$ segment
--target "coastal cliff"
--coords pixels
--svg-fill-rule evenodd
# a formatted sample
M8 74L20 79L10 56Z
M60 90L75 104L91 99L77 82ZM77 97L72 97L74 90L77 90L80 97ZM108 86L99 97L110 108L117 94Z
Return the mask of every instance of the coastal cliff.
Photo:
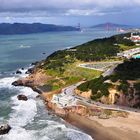
M139 83L140 68L139 64L140 64L139 59L137 60L133 59L124 61L124 59L116 57L116 54L120 51L124 49L128 49L137 47L132 42L124 39L125 36L130 36L130 32L125 34L122 34L113 36L108 38L101 39L97 39L70 49L60 50L55 52L49 56L45 60L39 61L31 71L32 74L23 80L19 80L12 84L16 85L20 85L27 86L31 87L39 92L47 92L58 91L70 85L77 83L81 81L87 81L77 87L76 94L88 99L93 99L91 100L99 101L106 104L115 104L139 108L140 104ZM93 61L94 62L98 60L100 63L104 59L107 61L114 61L119 59L125 62L118 65L115 69L113 74L109 76L104 76L106 77L101 76L101 71L79 67L79 63L80 64L84 62L89 62ZM93 55L86 55L87 53ZM122 47L123 44L123 49Z
M140 64L139 60L132 60L124 61L124 63L117 66L113 74L105 77L101 76L102 72L97 70L83 68L79 67L79 64L94 61L113 60L123 59L121 58L117 58L116 55L122 48L118 45L113 45L117 41L126 35L118 35L108 38L95 40L73 48L64 50L58 51L54 53L49 56L44 60L37 63L33 69L29 72L29 76L25 78L14 82L13 85L18 86L27 86L38 92L43 99L47 109L61 117L69 122L74 125L77 126L95 138L95 140L100 140L104 137L107 140L111 138L121 140L123 140L123 138L115 134L116 131L122 134L125 134L125 139L130 140L133 138L137 140L140 136L134 131L137 131L137 124L132 128L133 125L127 127L130 131L132 135L128 134L130 133L124 129L125 124L123 123L119 125L119 128L112 130L97 123L99 120L108 120L108 124L112 119L116 124L122 120L130 120L130 122L133 122L129 112L122 110L106 108L97 105L93 103L92 105L92 100L106 104L115 104L129 106L138 108L140 103L139 92L139 81L138 79L140 74L139 65ZM82 81L82 83L75 90L75 94L72 95L76 97L76 105L67 106L60 106L56 103L52 102L53 95L66 94L63 89ZM134 47L132 42L126 42L130 45L129 48ZM77 99L77 95L79 98L80 96L85 97L81 99ZM81 116L81 120L80 122L76 119ZM87 53L91 54L93 55L87 55ZM135 117L135 114L131 115ZM112 123L110 125L114 127ZM98 126L95 129L94 126ZM104 132L102 133L103 129L104 127ZM103 46L104 50L102 52ZM124 43L122 39L122 43Z

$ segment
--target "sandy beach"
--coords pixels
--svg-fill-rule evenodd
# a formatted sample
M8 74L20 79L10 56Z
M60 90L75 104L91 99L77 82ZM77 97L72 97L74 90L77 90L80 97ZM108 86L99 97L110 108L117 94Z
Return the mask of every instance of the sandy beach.
M132 131L137 134L140 134L140 113L130 112L129 113L128 118L124 118L120 117L116 118L104 119L99 119L96 117L91 117L90 119L94 121L98 121L96 122L100 123L105 127L115 127L121 130L123 130L127 132L128 131Z
M70 112L65 120L82 130L88 134L91 135L93 139L98 140L139 140L140 136L140 133L132 131L133 130L128 130L120 129L120 126L117 126L116 124L117 120L119 124L119 122L116 118L116 121L110 121L110 119L104 120L98 119L98 121L96 120L91 120L82 116L80 116L76 114L70 114ZM105 125L104 121L109 122L107 123L111 125ZM126 122L125 122L121 124L125 124ZM126 128L128 125L126 123ZM128 123L129 125L129 121L128 119ZM137 124L139 125L138 121ZM133 125L132 126L133 128Z

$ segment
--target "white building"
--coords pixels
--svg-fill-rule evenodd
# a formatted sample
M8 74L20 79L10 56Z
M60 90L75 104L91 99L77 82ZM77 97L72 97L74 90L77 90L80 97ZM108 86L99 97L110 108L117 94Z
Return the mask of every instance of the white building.
M52 101L50 102L55 103L60 107L63 107L75 105L76 104L76 100L74 96L63 94L65 93L60 93L62 94L57 94L53 95Z

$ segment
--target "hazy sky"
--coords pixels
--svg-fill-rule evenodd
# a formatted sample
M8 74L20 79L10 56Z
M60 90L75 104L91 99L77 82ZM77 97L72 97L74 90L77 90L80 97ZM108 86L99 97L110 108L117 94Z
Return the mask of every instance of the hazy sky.
M100 23L107 22L111 22L125 24L136 25L140 25L140 0L0 0L0 22L29 22L27 23L35 22L50 23L57 24L72 25L76 25L79 21L83 26L88 25L94 25Z

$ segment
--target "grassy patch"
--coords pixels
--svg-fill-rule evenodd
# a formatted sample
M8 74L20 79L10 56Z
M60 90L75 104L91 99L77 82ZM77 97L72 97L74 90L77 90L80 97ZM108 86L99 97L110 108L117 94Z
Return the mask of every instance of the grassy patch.
M119 44L121 50L124 51L135 48L139 47L135 45L131 46L128 46L123 44Z
M61 68L62 70L63 68L63 72L59 70L61 69L56 68L54 70L51 66L51 68L46 68L46 74L52 76L52 80L51 80L46 83L46 85L48 85L52 87L52 90L57 90L65 87L76 83L82 81L83 79L86 80L90 80L96 77L99 77L101 74L101 72L99 71L83 68L82 68L77 65L82 62L78 61L73 62L75 63L63 63L63 67L62 65Z
M80 64L77 62L66 66L65 69L65 71L63 75L65 76L63 77L69 76L78 77L82 80L83 79L90 80L101 75L102 72L95 70L90 69L82 68L78 66Z

